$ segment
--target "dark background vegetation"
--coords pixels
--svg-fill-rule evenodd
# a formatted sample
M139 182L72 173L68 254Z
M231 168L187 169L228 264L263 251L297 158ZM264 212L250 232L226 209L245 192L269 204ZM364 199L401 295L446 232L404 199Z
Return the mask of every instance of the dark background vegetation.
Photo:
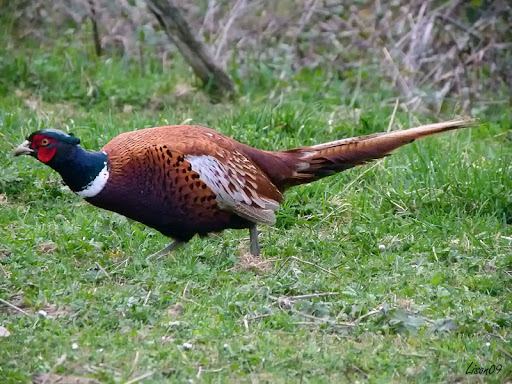
M255 88L268 94L284 95L301 77L318 75L316 87L327 91L340 80L349 85L351 92L336 89L349 103L356 92L366 93L387 90L389 98L401 96L408 110L415 111L478 113L509 102L512 83L512 10L506 1L359 1L349 2L322 0L296 1L222 1L178 1L194 29L207 43L215 59L228 70L239 86L240 94L254 93ZM176 69L176 51L143 0L92 1L95 12L91 13L91 2L83 0L59 0L48 3L41 1L3 1L4 18L9 36L6 49L22 44L27 49L2 57L2 71L7 75L2 80L2 90L34 88L42 95L55 74L64 75L59 82L62 89L75 88L73 96L76 101L98 103L112 96L118 96L111 102L150 103L151 99L142 89L134 95L111 95L97 79L86 76L98 66L93 57L94 47L91 18L96 21L104 61L113 58L138 64L138 76L162 70L169 78ZM42 60L30 53L31 48L40 47L48 53L71 46L80 51L88 65L81 68L86 84L74 84L64 73L73 71L74 65L63 73L58 71L58 62L43 73L31 68ZM182 76L179 81L184 85L195 86L194 79Z

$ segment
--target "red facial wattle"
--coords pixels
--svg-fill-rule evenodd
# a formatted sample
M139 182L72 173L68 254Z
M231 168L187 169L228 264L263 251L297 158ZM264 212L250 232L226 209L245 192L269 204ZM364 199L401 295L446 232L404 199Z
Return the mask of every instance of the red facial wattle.
M46 163L50 161L54 156L56 152L57 146L51 144L57 143L55 139L51 137L42 135L35 135L32 141L31 148L37 149L37 157L41 162ZM48 144L44 145L42 144L48 141Z
M57 148L56 146L52 148L47 148L43 147L39 148L37 155L38 158L41 162L46 163L50 161L53 157L55 154Z

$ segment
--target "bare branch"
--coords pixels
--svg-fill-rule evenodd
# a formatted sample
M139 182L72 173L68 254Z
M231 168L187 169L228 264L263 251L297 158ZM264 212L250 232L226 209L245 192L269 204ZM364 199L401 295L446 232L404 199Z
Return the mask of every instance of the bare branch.
M213 59L207 47L193 31L191 26L182 14L181 10L176 5L174 0L145 0L149 8L167 34L170 39L176 46L195 73L201 80L206 87L213 91L217 91L221 93L230 93L234 91L234 83L230 77Z

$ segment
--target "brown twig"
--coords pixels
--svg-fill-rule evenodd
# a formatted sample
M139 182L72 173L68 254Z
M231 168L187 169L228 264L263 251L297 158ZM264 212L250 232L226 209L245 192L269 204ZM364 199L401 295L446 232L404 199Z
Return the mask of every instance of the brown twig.
M90 12L90 18L92 25L93 33L93 37L96 55L99 58L102 54L101 40L100 40L98 27L97 23L96 10L94 2L94 0L88 0Z
M447 15L441 14L437 14L437 16L450 23L462 30L466 32L479 40L482 40L482 37L477 33L475 31L464 25L458 21Z
M95 262L95 263L100 270L104 273L107 278L111 279L111 277L109 273L97 262Z
M254 321L264 318L272 316L272 314L262 314L264 315L259 315L252 317L246 317L247 321Z
M382 308L378 308L376 309L371 311L365 314L360 316L360 317L355 320L355 324L359 324L363 319L374 315L382 312Z
M512 360L512 354L509 353L502 348L498 348L499 351L504 354L510 359Z
M277 302L280 308L285 309L290 309L296 301L308 298L319 297L326 296L337 295L340 293L332 292L329 292L325 293L318 293L302 295L294 296L282 296L278 297L272 296L270 295L269 297Z
M313 320L317 322L324 323L331 325L349 327L354 327L358 324L351 322L344 322L334 321L329 319L321 318L295 310L294 308L291 308L291 312L297 315Z
M18 311L23 314L28 316L32 316L31 314L16 306L15 305L8 302L0 298L0 302Z
M165 31L169 38L178 49L186 61L192 68L196 74L210 91L216 91L220 93L229 94L233 93L235 89L234 83L230 76L215 60L210 51L203 41L202 37L197 35L189 22L185 17L181 9L174 0L146 0L147 5L161 26Z

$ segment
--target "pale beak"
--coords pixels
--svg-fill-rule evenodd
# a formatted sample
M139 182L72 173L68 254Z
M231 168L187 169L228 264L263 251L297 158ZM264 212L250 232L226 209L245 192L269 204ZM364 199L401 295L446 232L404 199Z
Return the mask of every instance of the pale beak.
M25 141L13 151L13 156L15 157L21 155L34 153L34 150L30 148L30 144L32 144L27 140Z

